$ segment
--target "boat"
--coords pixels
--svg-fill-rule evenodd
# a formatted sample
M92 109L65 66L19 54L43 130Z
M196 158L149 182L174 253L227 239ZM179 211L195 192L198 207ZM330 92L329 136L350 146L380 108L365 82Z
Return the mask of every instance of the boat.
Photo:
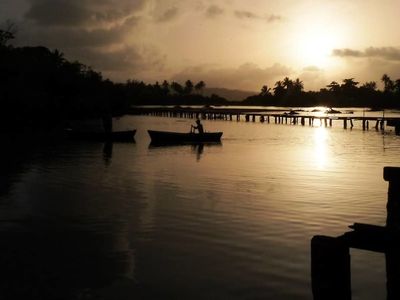
M82 131L70 129L66 129L66 131L68 138L76 140L96 141L109 142L134 142L134 136L137 130L116 131L108 132L102 131L104 132L98 131Z
M324 114L340 114L343 112L333 109L334 108L330 108L324 112L326 113Z
M150 135L152 145L153 144L183 144L188 143L192 144L201 143L207 143L220 142L223 132L212 132L196 133L190 132L188 133L178 132L158 131L152 130L148 130L148 134Z

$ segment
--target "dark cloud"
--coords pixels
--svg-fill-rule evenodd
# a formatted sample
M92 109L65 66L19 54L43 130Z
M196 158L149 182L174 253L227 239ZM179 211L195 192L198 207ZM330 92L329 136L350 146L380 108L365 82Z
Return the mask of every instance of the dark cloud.
M346 48L344 49L334 49L332 53L333 56L344 57L362 57L363 55L364 54L360 51Z
M145 2L144 0L100 0L96 1L86 0L28 0L31 5L26 14L26 18L33 20L37 25L52 26L71 26L75 27L91 25L99 25L99 23L103 23L119 21L124 18L130 16L136 11L142 8L142 7Z
M275 64L267 68L261 68L255 64L247 63L235 68L214 68L207 66L198 66L187 68L173 76L172 80L183 82L189 78L194 81L198 81L202 80L206 82L208 87L222 87L246 90L259 90L261 86L265 84L272 85L276 80L280 80L285 76L289 76L293 71L289 68L279 64Z
M362 51L350 49L334 49L332 54L335 56L342 57L356 57L375 58L379 58L385 60L396 61L400 61L400 48L392 47L370 47Z
M224 12L224 10L218 6L216 5L212 5L208 7L205 13L207 18L214 18L218 16L223 14Z
M97 71L101 71L106 77L110 77L114 80L120 81L124 81L130 78L141 77L145 72L163 71L166 57L156 49L151 47L142 48L137 46L126 46L119 49L113 50L101 50L90 48L77 48L69 49L65 54L66 58L73 60L78 60L91 67Z
M170 21L174 19L178 16L179 10L178 8L174 6L168 9L160 16L157 19L158 22L166 22Z
M56 27L34 28L30 28L28 32L26 32L28 36L22 36L22 39L29 40L34 44L43 44L51 48L62 48L97 47L110 46L116 44L122 43L133 27L137 25L138 21L137 17L130 17L121 24L108 27L110 28L98 28L92 29L69 27Z
M282 20L282 18L281 16L272 14L263 16L261 15L256 14L252 12L243 10L238 10L234 11L234 13L235 16L240 19L259 20L263 20L268 22L268 23Z

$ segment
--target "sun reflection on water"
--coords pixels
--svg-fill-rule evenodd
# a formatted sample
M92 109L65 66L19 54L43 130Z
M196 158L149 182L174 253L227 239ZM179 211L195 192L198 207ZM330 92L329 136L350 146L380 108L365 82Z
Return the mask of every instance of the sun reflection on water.
M324 127L317 127L316 129L315 127L315 132L313 138L314 151L313 152L313 159L317 168L320 169L325 169L327 166L329 161L328 156L328 149L327 145L328 141L328 132L326 128Z

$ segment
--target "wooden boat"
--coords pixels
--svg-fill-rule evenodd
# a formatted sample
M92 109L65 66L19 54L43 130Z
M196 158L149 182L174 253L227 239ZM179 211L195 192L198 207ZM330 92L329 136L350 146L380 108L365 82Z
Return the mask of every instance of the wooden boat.
M83 131L68 129L66 129L67 136L72 139L79 140L93 141L116 142L134 142L134 136L137 130L117 131L107 132L87 131Z
M201 143L216 142L220 142L223 132L205 132L201 134L197 133L190 132L188 133L176 132L160 131L148 130L148 134L149 134L151 138L151 142L154 144L169 144L192 143Z

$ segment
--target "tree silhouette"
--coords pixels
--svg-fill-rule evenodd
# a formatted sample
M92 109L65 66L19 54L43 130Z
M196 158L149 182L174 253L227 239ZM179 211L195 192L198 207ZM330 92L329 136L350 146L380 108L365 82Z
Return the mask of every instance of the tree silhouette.
M384 92L387 93L392 93L394 89L394 83L387 74L384 74L381 79L384 84Z
M184 93L188 95L192 93L194 86L191 80L188 80L185 82Z
M204 89L206 85L204 81L202 81L202 80L198 82L194 87L194 88L196 91L201 93L203 89Z
M282 81L278 81L275 83L275 87L273 88L274 92L274 96L278 98L284 97L283 96L285 93L285 86L284 86Z
M171 87L173 91L179 95L182 95L184 93L184 89L181 84L178 83L174 81L171 83Z
M260 95L263 96L270 96L271 94L271 87L270 89L267 85L263 85L261 89L261 91Z

